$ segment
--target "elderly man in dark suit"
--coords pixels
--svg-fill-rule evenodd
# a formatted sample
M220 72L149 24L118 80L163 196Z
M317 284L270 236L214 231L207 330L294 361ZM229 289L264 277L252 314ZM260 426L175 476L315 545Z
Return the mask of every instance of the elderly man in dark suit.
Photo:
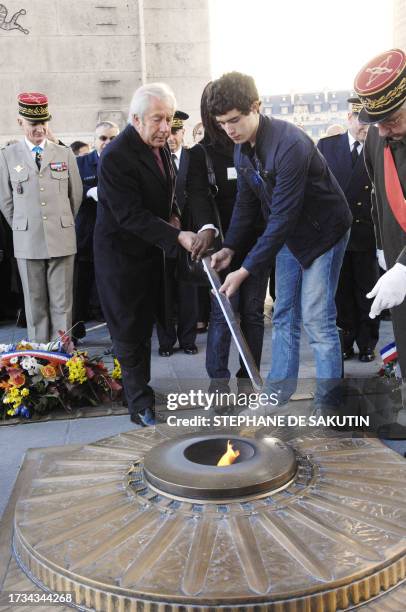
M176 105L174 94L167 85L160 83L141 86L134 94L130 105L129 124L102 154L99 166L98 205L94 239L95 273L102 307L113 342L114 351L121 364L124 388L131 420L141 426L154 425L154 392L149 385L151 338L155 316L162 317L162 300L161 293L163 273L164 253L175 255L179 244L191 252L198 237L193 232L181 232L178 213L174 198L175 174L167 142Z
M77 252L75 264L75 274L73 308L74 326L72 334L75 339L82 338L86 335L85 323L90 317L90 302L94 281L93 235L96 218L98 195L97 187L98 183L97 170L100 156L105 147L119 134L119 128L114 122L104 121L96 124L95 135L95 149L89 154L77 157L77 162L83 186L83 197L81 206L75 221L77 241Z
M343 356L345 360L354 357L354 341L358 345L359 353L358 359L362 362L371 362L375 356L374 350L379 337L379 319L372 320L369 316L370 304L366 294L377 281L379 276L376 254L376 243L371 211L371 183L366 170L363 155L363 145L369 128L358 120L362 106L359 98L349 98L351 109L348 115L348 129L346 133L323 138L319 142L317 146L327 161L346 197L353 216L350 238L345 253L336 296L337 314L337 322L343 331Z

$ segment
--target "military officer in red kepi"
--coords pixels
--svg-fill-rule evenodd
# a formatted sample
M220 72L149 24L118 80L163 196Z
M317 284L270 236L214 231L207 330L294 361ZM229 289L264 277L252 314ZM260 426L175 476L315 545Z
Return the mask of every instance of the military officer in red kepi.
M406 378L406 202L406 55L402 49L391 49L374 58L361 69L355 78L354 87L363 105L359 118L363 122L371 124L365 144L365 157L367 169L375 188L375 201L373 207L373 212L378 248L383 248L387 270L368 294L372 301L370 314L371 318L377 317L383 309L391 308L394 331L402 377Z
M74 218L80 207L82 196L82 185L75 157L71 149L51 141L49 127L50 116L47 96L40 93L23 93L18 96L18 122L25 139L0 150L0 209L12 229L14 250L23 287L28 339L34 342L47 342L58 339L58 331L69 331L72 325L72 292L74 257L76 252L76 239Z

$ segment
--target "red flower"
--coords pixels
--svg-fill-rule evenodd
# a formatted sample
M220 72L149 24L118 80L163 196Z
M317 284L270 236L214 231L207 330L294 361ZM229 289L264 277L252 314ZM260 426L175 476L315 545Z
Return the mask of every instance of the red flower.
M24 386L26 379L25 375L20 371L20 372L16 371L14 372L10 371L10 378L13 385L14 386L19 388L20 387Z

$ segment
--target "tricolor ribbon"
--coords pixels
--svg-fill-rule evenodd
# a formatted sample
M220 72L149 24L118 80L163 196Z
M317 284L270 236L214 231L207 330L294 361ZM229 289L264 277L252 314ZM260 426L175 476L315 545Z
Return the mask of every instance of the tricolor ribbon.
M393 213L400 226L406 233L406 202L404 197L402 188L397 171L391 150L388 144L384 149L384 175L387 198Z
M398 359L398 355L395 342L393 342L380 349L380 351L381 357L383 361L384 364L387 364Z

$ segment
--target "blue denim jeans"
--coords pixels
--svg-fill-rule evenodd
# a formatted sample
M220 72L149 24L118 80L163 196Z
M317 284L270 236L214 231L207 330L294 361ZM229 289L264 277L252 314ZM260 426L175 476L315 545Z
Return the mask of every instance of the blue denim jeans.
M349 236L349 232L328 251L316 259L309 268L304 269L285 244L276 256L276 299L273 316L272 341L272 364L266 383L266 392L278 392L280 404L286 402L296 390L299 367L299 352L302 321L309 340L315 359L317 385L316 394L316 404L335 404L334 395L329 398L329 392L336 387L342 376L342 355L338 330L336 324L336 311L335 298L341 266Z
M262 352L264 328L264 304L269 275L269 272L259 275L251 275L244 281L239 290L231 299L232 305L235 313L239 313L241 329L254 358L256 364L259 370ZM210 378L223 383L229 383L230 373L228 366L231 336L228 326L216 297L212 293L211 298L211 312L208 332L206 354L206 369ZM236 373L237 378L247 378L248 374L242 361L240 358L240 370Z

